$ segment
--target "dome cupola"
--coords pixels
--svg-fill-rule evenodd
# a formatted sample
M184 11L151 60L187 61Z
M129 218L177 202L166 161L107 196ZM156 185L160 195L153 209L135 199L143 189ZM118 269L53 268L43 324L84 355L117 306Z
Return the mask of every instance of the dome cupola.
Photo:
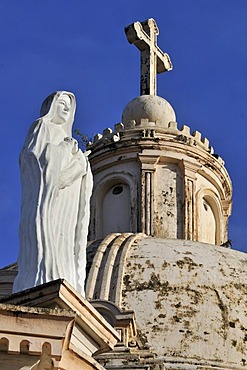
M94 141L88 146L91 151L90 160L94 177L94 189L92 197L90 235L91 240L102 238L111 233L141 232L147 235L163 238L184 239L220 245L228 239L228 218L231 213L231 205L232 187L230 178L224 166L224 162L214 151L208 140L197 131L191 132L189 126L178 127L174 110L168 101L156 94L156 75L172 69L170 57L161 51L156 42L158 31L157 25L152 18L144 22L136 22L125 28L128 41L139 49L141 54L141 68L140 95L129 102L123 110L122 122L115 124L114 129L106 128L103 133L95 136Z

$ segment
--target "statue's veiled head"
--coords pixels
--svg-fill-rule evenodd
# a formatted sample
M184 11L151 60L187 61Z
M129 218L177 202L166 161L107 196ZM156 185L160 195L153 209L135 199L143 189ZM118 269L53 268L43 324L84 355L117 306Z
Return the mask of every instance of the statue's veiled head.
M62 126L68 135L71 136L71 129L74 118L76 103L74 94L70 92L63 91L59 91L51 94L45 99L42 105L40 113L43 121L51 122L57 125Z

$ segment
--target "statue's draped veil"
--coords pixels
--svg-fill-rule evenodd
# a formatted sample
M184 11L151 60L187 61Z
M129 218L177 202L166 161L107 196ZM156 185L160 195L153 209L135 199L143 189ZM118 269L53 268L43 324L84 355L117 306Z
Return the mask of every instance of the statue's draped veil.
M69 96L71 102L70 113L69 118L68 116L67 122L63 127L64 131L66 132L68 137L72 137L72 125L74 120L74 116L76 107L76 103L74 94L64 91L59 91L51 94L45 99L41 107L40 114L40 115L44 121L52 121L52 118L53 120L55 114L56 104L58 100L62 95L66 95Z
M40 118L35 121L30 128L26 139L24 145L23 149L25 148L34 152L39 155L42 151L47 142L51 142L57 144L66 137L72 137L72 125L74 120L74 116L76 107L76 103L74 94L64 91L59 91L51 94L45 99L41 107L40 114ZM54 117L57 103L58 99L63 95L68 95L71 101L71 105L68 118L66 123L62 125L56 125L51 121Z
M80 150L74 154L70 143L63 139L71 136L76 104L75 97L71 92L59 91L48 96L43 103L41 109L41 117L33 123L29 131L20 156L21 179L22 185L22 206L20 226L19 230L20 252L18 259L18 275L14 284L14 291L18 291L59 278L64 278L83 295L84 291L87 234L89 219L89 201L92 189L92 176L88 160ZM57 124L53 122L59 98L64 95L69 96L71 104L65 124ZM65 183L61 185L62 178Z

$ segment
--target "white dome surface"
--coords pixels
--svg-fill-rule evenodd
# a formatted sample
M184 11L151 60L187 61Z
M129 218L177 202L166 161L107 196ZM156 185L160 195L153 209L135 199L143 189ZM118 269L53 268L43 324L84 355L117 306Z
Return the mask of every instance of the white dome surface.
M97 265L97 275L94 281L90 279L87 285L88 299L104 299L112 301L122 309L134 310L140 337L150 345L152 353L165 362L188 363L218 366L225 369L240 368L247 364L247 285L247 255L243 253L217 246L196 242L181 240L169 240L147 237L140 234L112 234L97 246L93 243L89 248L89 253L92 265L90 271L95 271Z
M175 113L170 103L163 98L155 95L143 95L135 98L128 103L125 107L123 111L122 118L122 123L125 124L130 121L135 120L137 125L140 125L142 119L148 119L148 121L153 122L164 125L167 128L170 121L176 121Z

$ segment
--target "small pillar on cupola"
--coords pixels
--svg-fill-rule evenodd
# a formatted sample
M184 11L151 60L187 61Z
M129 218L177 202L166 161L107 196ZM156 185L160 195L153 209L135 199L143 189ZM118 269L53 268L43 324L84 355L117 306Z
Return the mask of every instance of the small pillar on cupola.
M207 139L202 137L201 133L197 131L191 133L188 126L178 127L174 110L168 101L156 95L157 83L157 73L161 73L172 69L170 57L159 48L156 41L159 32L156 22L152 19L142 22L136 22L125 28L128 41L139 49L141 54L141 76L140 87L141 95L130 101L123 110L122 122L115 124L113 131L108 128L96 136L89 148L92 152L90 156L91 165L94 176L94 187L91 205L90 239L101 239L112 233L141 233L160 238L185 239L220 245L228 239L228 219L231 213L232 184L222 159L215 154Z

